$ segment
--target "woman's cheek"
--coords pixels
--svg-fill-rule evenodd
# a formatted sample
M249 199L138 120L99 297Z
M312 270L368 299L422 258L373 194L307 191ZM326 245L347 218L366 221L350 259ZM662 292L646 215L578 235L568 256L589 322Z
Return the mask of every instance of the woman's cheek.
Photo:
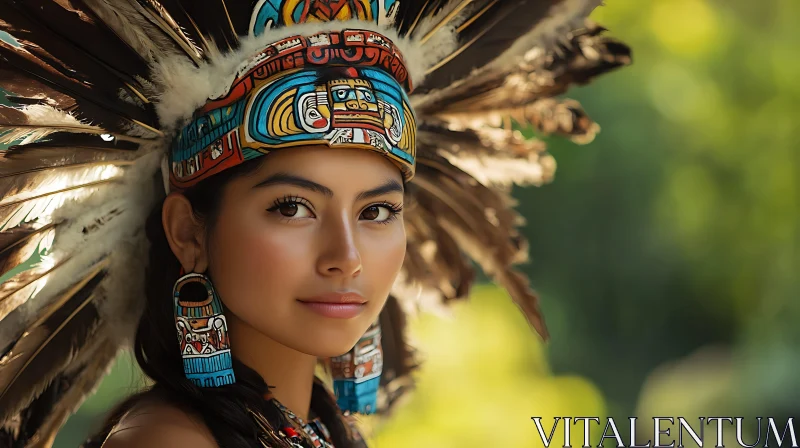
M233 213L220 220L217 229L216 247L212 254L212 261L215 265L215 274L219 273L221 286L228 294L223 299L229 307L247 314L248 311L259 312L262 305L275 310L274 301L296 294L292 289L294 284L301 283L294 278L303 274L302 260L297 258L305 251L300 246L303 240L294 235L287 234L287 228L275 224L271 225L268 217L240 215Z
M264 229L260 232L244 234L238 240L237 249L239 259L237 263L241 265L241 272L245 273L260 291L271 291L276 292L293 286L299 278L307 277L307 271L313 267L308 264L307 260L311 252L304 242L307 238L299 238L296 234L277 227L273 229Z

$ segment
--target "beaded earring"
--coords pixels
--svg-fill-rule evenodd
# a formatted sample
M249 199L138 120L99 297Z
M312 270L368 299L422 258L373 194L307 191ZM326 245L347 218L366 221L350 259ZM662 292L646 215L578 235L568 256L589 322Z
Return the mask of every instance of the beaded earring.
M233 369L226 320L223 314L221 302L209 278L201 273L186 273L181 269L180 277L175 283L173 290L175 321L185 376L199 387L218 387L236 383Z
M383 362L383 353L381 345L381 331L379 322L377 319L369 328L350 351L342 355L331 358L331 367L334 390L338 405L343 411L356 412L364 414L371 414L375 412L377 407L377 393L379 388Z

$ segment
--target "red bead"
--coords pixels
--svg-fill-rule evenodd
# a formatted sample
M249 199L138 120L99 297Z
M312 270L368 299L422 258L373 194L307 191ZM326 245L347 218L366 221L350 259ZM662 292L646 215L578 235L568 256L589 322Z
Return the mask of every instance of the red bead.
M294 438L299 437L298 433L292 428L290 427L284 427L283 430L288 436Z

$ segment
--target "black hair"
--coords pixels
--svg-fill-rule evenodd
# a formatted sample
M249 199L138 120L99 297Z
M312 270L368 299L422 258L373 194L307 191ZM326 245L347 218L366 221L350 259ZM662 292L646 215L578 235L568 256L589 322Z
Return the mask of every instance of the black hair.
M210 430L221 448L241 448L260 447L258 426L247 410L256 410L276 429L291 425L273 402L263 399L269 387L258 373L234 358L233 363L236 383L215 388L200 388L185 377L180 352L177 345L172 298L172 288L179 275L180 263L170 249L162 224L162 202L157 205L147 219L146 232L150 245L145 290L146 301L136 332L133 349L138 365L153 382L151 387L126 399L111 412L102 430L84 444L84 448L100 447L110 431L131 408L146 400L156 400L176 406L188 413L200 417ZM247 162L214 175L183 193L191 203L196 218L205 225L209 236L218 217L225 187L234 178L254 172L268 156ZM337 448L363 447L355 438L331 394L319 379L315 379L312 395L311 408L329 429L332 441ZM270 446L292 448L289 444L274 439Z

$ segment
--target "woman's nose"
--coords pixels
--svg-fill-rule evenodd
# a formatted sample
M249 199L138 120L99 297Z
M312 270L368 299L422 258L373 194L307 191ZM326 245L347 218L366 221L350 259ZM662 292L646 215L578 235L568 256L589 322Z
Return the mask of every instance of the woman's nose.
M360 252L357 244L356 223L346 216L346 212L342 212L338 218L325 223L323 234L320 239L323 245L318 262L318 269L321 275L328 276L334 276L351 277L357 275L362 269L362 262Z

